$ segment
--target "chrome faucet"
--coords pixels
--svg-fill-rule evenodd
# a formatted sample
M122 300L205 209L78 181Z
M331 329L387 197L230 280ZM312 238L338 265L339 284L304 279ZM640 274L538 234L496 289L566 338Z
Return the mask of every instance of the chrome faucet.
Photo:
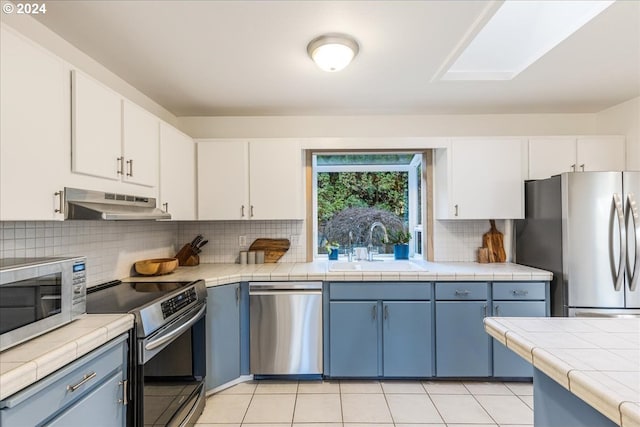
M373 234L374 229L378 226L382 228L384 234L383 243L387 243L388 241L388 236L386 228L383 223L377 221L372 224L370 228L369 239L369 244L367 248L368 258L369 261L373 261L373 254L372 252L373 246L372 242Z
M353 235L352 231L349 231L348 235L349 239L348 244L348 248L346 249L348 260L348 262L352 262L353 260Z

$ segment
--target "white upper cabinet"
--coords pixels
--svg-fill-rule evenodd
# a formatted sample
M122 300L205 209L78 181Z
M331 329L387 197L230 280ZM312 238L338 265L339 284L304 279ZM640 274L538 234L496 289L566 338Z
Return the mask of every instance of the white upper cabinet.
M623 171L625 168L625 136L581 136L577 138L576 170L585 171Z
M621 136L567 136L565 137L535 137L529 139L529 179L544 179L564 172L597 171L622 171L625 167L625 138Z
M514 219L523 217L523 187L526 152L526 140L513 138L457 138L451 140L451 147L447 149L437 149L435 156L435 203L436 219Z
M198 220L227 220L250 219L268 220L275 219L303 219L302 151L298 143L292 141L276 140L237 141L231 140L202 140L197 143L198 173Z
M199 220L225 220L248 219L249 199L248 181L249 177L248 160L248 142L220 140L208 140L197 142L197 183L198 195L197 199Z
M123 179L131 183L153 187L158 185L158 167L160 123L159 119L131 102L123 100L123 117L122 150L124 161L124 170Z
M159 119L98 82L78 71L72 70L72 172L149 187L158 187Z
M120 180L123 170L122 147L122 100L120 95L78 71L73 69L72 74L72 168L73 172L115 180Z
M4 26L0 30L0 96L1 100L0 113L0 208L0 220L45 220L64 219L59 212L60 194L56 195L67 183L67 178L70 173L69 146L70 134L70 118L69 77L67 65L60 59Z
M196 180L195 168L196 164L195 149L195 143L191 138L166 123L160 123L160 198L159 207L171 214L173 220L196 220L195 184Z
M250 177L250 215L252 219L304 219L304 212L302 205L303 196L302 161L302 151L298 143L291 141L268 140L250 141L249 153Z

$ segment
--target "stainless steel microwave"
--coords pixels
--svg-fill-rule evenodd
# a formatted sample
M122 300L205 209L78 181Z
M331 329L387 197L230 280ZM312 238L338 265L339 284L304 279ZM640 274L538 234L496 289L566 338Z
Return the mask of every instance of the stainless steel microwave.
M0 351L4 350L61 326L83 316L86 312L86 257L67 257L65 258L16 258L0 259Z

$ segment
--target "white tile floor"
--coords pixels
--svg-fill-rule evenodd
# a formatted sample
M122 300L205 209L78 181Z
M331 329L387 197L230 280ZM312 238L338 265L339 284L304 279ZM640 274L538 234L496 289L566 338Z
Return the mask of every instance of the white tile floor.
M508 427L533 425L533 388L531 383L496 383L457 381L312 381L288 382L262 381L242 383L209 397L204 411L195 427L427 427Z

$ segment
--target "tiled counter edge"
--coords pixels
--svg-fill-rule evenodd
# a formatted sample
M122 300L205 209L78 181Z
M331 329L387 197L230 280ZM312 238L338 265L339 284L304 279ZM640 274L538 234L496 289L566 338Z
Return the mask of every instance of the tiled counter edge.
M438 263L420 262L428 271L388 272L336 272L328 271L327 261L317 261L306 263L279 263L246 265L232 264L203 264L193 267L180 267L169 275L158 277L131 277L123 280L130 281L187 281L200 279L205 280L208 287L246 281L283 281L306 280L329 281L549 281L553 277L550 272L515 264L446 263Z
M134 324L134 316L130 314L98 314L86 316L69 324L36 338L0 353L0 401L32 384L106 343L112 339L130 330Z
M517 319L497 318L486 318L484 322L487 333L532 364L567 390L587 403L618 425L623 427L632 426L640 426L640 393L632 387L614 381L603 372L592 366L588 367L585 362L578 359L572 359L569 353L553 345L553 341L557 342L569 339L564 335L573 332L586 333L595 337L598 332L605 332L607 328L599 329L596 322L618 321L619 319L596 319L584 320L580 318ZM628 323L637 322L636 329L640 326L640 319L621 319ZM607 347L600 347L595 341L589 344L599 351L603 351ZM586 325L577 327L566 322L578 323L583 321ZM591 347L580 348L578 343L576 351L590 350ZM629 379L640 372L627 372ZM640 344L636 343L636 353L640 353ZM525 329L522 321L529 322ZM592 331L584 330L593 327ZM535 342L539 339L546 342ZM640 371L640 365L635 369ZM617 370L623 370L620 366Z

